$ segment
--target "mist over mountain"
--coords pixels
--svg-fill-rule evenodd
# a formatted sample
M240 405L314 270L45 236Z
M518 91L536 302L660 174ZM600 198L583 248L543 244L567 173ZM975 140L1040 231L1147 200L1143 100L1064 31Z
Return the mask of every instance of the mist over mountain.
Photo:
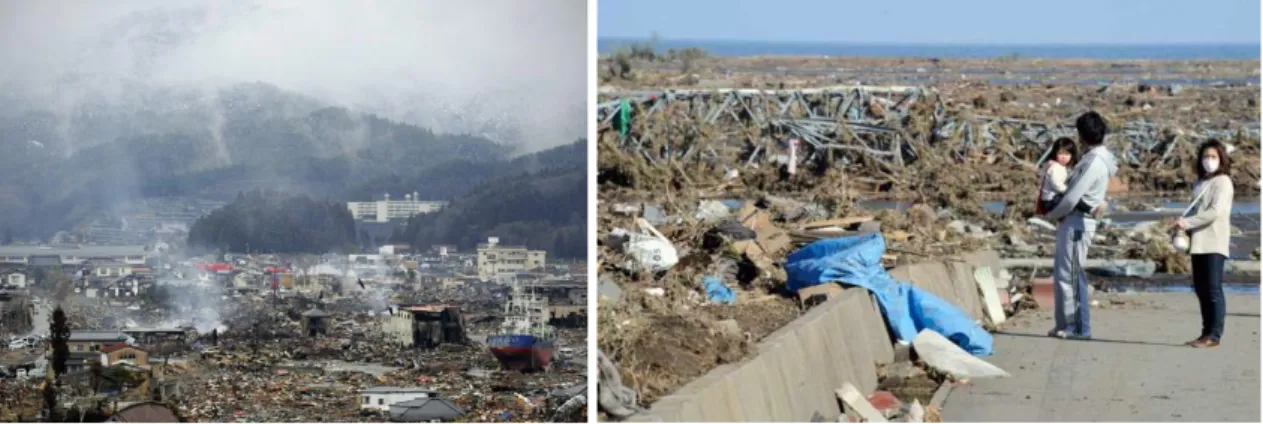
M557 148L516 161L472 189L465 195L455 198L448 207L436 213L416 216L409 220L407 226L394 234L393 240L423 248L436 245L456 245L459 249L469 251L492 236L497 237L506 245L521 245L533 249L547 250L552 257L579 259L585 258L587 249L587 190L586 141L581 140L573 144Z
M132 2L3 2L0 8L0 157L0 227L19 237L44 237L139 198L185 196L231 201L239 192L262 189L327 201L368 200L387 192L419 192L422 198L447 200L461 196L486 179L502 176L520 156L573 142L585 132L586 9L582 1L448 3L400 1L361 3L310 1L297 2L244 0L215 2L141 0Z
M438 212L414 217L394 233L391 241L413 245L423 250L434 245L454 245L468 251L491 236L500 237L504 242L548 251L555 258L582 258L586 256L586 207L587 191L586 140L579 140L570 144L504 161L482 161L454 160L413 175L394 175L362 185L371 188L392 187L397 194L420 182L432 192L452 193L450 206ZM243 251L247 248L265 252L300 253L341 252L348 246L367 247L365 237L357 237L353 220L345 205L339 202L316 201L305 195L253 190L238 193L232 203L197 221L190 230L188 245L196 251ZM347 191L367 190L352 187Z
M555 146L584 135L586 98L586 3L580 0L455 2L374 1L369 3L314 0L299 2L242 0L218 2L138 0L124 3L68 1L6 2L0 5L0 74L0 116L14 116L33 109L51 111L63 127L91 127L90 122L133 111L160 112L205 106L224 86L261 81L317 99L327 106L344 107L444 133L473 134L528 152ZM64 132L73 146L111 140L117 135L107 130L101 135ZM211 130L218 122L202 122Z
M430 130L340 108L321 107L298 96L285 95L266 85L257 84L228 88L217 99L217 107L167 111L145 110L129 113L111 110L98 127L115 132L116 139L70 149L43 112L32 112L23 119L0 120L0 148L9 153L0 157L0 174L8 176L0 182L0 212L7 227L29 227L36 236L70 226L94 212L137 197L196 197L227 200L240 191L264 188L319 198L365 200L387 189L373 182L392 181L427 198L446 199L464 192L478 178L451 165L455 163L490 165L508 161L510 148L478 136L437 134ZM432 187L422 178L442 175L444 170L462 173L467 186ZM209 131L198 122L218 118L217 131Z

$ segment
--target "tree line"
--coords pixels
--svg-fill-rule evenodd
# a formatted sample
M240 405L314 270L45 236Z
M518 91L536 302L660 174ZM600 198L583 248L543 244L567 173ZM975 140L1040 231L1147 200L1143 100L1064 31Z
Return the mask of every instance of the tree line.
M234 201L196 221L190 229L187 246L193 251L297 253L320 254L343 250L347 245L354 245L356 241L355 222L345 203L314 200L306 196L295 196L261 190L255 190L248 193L239 193Z
M586 167L550 168L539 172L496 179L482 183L467 195L453 200L448 207L436 213L413 217L404 228L392 237L395 241L409 244L421 250L434 245L454 245L463 250L471 250L491 237L498 237L501 243L507 245L523 245L533 249L547 250L550 257L565 258L585 258L587 249L586 213L587 197Z

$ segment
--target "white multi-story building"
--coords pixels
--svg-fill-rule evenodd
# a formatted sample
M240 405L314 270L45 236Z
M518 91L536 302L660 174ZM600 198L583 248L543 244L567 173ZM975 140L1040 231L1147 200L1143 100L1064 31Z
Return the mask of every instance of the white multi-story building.
M522 246L500 246L498 238L493 237L488 239L488 243L477 245L477 262L478 276L481 281L492 281L498 275L504 273L514 273L528 271L545 267L546 252L541 250L530 250Z
M386 194L382 201L358 202L347 202L348 208L355 220L383 223L398 219L407 219L415 215L436 212L446 206L448 202L444 201L420 201L416 192L404 195L404 200L390 200L390 195Z

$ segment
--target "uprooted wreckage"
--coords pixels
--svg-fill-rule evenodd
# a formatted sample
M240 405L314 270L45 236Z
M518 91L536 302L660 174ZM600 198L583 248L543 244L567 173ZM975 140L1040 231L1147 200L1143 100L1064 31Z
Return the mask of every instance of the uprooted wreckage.
M725 158L736 152L738 163L749 165L768 162L788 165L789 157L771 152L788 150L790 138L803 141L802 152L795 158L798 163L831 164L859 175L869 175L861 180L907 188L921 182L899 179L905 167L958 163L1016 166L1032 170L1048 153L1048 148L1057 137L1074 137L1073 121L1082 111L1044 122L973 114L969 111L949 109L931 90L918 87L883 87L843 86L817 89L789 90L731 89L708 91L678 90L658 92L603 93L598 112L604 138L652 165L706 162L718 167L729 164ZM1259 138L1259 125L1256 121L1231 128L1188 128L1143 120L1120 122L1113 120L1114 132L1107 141L1127 167L1121 178L1139 188L1166 190L1186 188L1190 182L1182 174L1163 171L1187 169L1196 143L1213 137L1257 151L1257 143L1244 143ZM1237 184L1258 188L1258 167L1243 167Z
M780 295L787 278L779 263L797 246L822 238L877 232L886 237L886 265L989 248L1025 256L1044 256L1050 233L1030 223L1038 166L1057 137L1076 137L1072 122L1083 111L1037 120L978 115L969 107L954 107L929 88L842 86L818 89L782 90L742 89L604 92L599 102L600 266L600 406L606 415L621 419L720 364L740 361L756 341L799 316L800 303ZM1216 137L1237 147L1239 164L1231 174L1238 187L1259 190L1258 122L1214 128L1190 119L1140 120L1110 109L1100 110L1112 124L1109 144L1124 166L1110 191L1161 192L1187 190L1197 142ZM1108 229L1099 236L1111 239L1098 250L1112 258L1142 257L1161 261L1160 269L1178 273L1177 259L1149 230ZM905 201L898 212L859 211L859 204L876 199ZM987 212L985 201L1007 201L1001 213ZM1118 199L1119 209L1135 208L1135 200Z
M123 403L154 399L195 420L303 421L320 420L351 421L384 421L386 412L366 411L357 392L374 387L425 387L460 409L459 421L501 421L582 420L586 401L571 388L583 382L582 365L567 363L549 372L526 374L500 369L499 364L474 335L493 332L496 319L466 319L461 310L486 301L438 295L459 307L444 307L416 314L417 325L389 327L394 316L352 296L297 297L244 297L224 302L220 311L224 326L203 334L191 334L188 342L159 349L153 345L138 346L149 352L149 362L140 367L110 367L106 376L127 375L133 381L94 397L87 372L69 375L59 398L91 410L100 398ZM64 303L72 328L118 328L118 315L158 322L166 319L159 307L119 314L120 309L81 298ZM22 380L0 380L0 392L13 394L14 402L0 404L0 417L33 417L40 404L40 393ZM574 332L563 332L564 344L579 344ZM479 318L486 312L473 312Z

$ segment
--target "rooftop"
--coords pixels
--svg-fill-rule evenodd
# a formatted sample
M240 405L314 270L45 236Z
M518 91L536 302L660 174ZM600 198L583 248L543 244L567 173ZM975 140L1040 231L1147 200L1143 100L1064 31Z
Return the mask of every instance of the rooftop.
M131 327L120 330L125 333L184 333L183 329L171 327L167 328L161 327Z
M85 261L85 265L94 268L130 268L131 265L120 261L112 260L108 260L97 259Z
M109 421L116 422L179 422L179 417L166 405L156 402L144 402L122 408L111 417Z
M314 306L313 308L303 313L302 312L302 316L307 317L326 317L330 316L330 314Z
M406 387L384 386L377 386L359 390L362 394L374 394L378 393L382 394L391 393L436 393L433 389L425 387Z
M122 341L127 339L126 335L117 331L72 331L68 341Z
M18 245L0 246L0 256L58 255L67 256L92 257L131 256L145 254L144 246L91 246L69 247L26 246Z
M132 348L132 349L144 351L144 349L136 346L130 346L124 342L120 342L118 343L114 343L106 346L99 350L102 353L109 353L120 350L126 348Z
M430 398L401 402L390 405L391 411L391 420L401 422L419 422L446 421L454 419L465 414L465 410L445 399Z
M407 306L402 306L399 308L406 311L417 312L441 312L448 308L448 305L411 305Z
M477 244L477 249L498 250L528 250L526 246L504 245L500 244L492 245L484 243Z

